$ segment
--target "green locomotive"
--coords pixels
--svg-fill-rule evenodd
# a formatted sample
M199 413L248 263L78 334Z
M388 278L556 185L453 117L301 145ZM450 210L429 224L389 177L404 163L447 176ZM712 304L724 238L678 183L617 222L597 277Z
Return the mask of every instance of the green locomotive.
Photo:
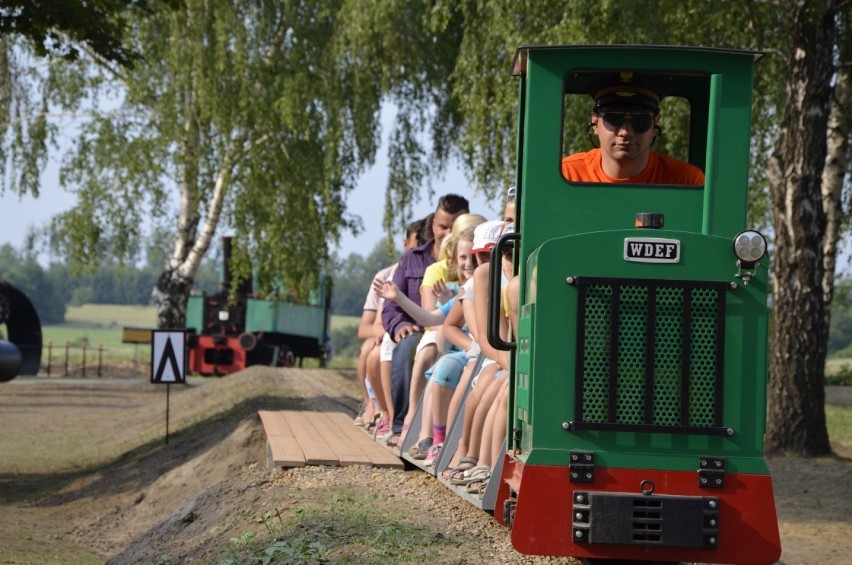
M533 46L519 48L514 59L514 74L520 78L516 233L504 236L494 253L515 245L520 285L517 336L512 344L494 344L514 349L507 452L495 506L495 518L510 527L513 544L519 552L596 559L733 563L775 563L781 552L771 479L763 453L766 405L768 276L765 238L746 227L753 72L761 53L740 50L632 45L628 46ZM636 184L569 181L561 161L584 141L594 84L612 74L650 78L664 94L659 104L676 156L703 171L704 184Z

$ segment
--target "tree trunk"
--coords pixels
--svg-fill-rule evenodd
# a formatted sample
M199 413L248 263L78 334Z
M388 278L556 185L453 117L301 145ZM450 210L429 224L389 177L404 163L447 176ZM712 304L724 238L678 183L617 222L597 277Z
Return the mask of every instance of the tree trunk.
M788 453L809 457L828 455L831 451L825 420L824 370L827 348L830 291L825 293L823 285L826 280L825 247L829 217L823 201L822 176L826 161L827 147L826 136L831 79L834 72L832 56L836 7L834 0L811 1L802 0L795 7L787 79L787 100L778 141L769 163L768 173L775 230L775 252L771 268L773 280L771 350L769 369L768 416L766 447L769 453Z
M850 132L849 125L852 120L852 73L849 66L840 66L837 71L828 127L826 167L823 173L823 185L822 189L824 206L828 216L827 232L824 245L825 263L823 290L827 304L830 304L833 298L833 286L837 255L837 246L842 228L844 206L842 202L843 186L848 163L849 139ZM830 320L826 320L827 326Z
M186 324L186 311L188 298L193 284L193 278L188 278L181 273L181 269L166 269L159 277L154 289L154 297L157 304L157 329L183 329Z

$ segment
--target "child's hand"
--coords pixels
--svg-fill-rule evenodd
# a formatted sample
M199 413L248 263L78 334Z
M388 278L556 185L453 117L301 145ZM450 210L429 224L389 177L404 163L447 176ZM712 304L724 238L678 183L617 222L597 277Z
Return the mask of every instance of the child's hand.
M399 291L398 288L393 281L384 281L376 278L373 282L373 288L377 295L388 300L395 301L398 296Z
M432 289L433 294L435 297L437 303L444 304L452 298L457 293L452 289L447 287L442 278L436 282Z

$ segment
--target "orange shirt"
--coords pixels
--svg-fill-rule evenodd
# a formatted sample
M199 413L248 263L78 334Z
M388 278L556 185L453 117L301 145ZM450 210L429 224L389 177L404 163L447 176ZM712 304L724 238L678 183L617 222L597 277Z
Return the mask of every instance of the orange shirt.
M609 176L603 171L601 163L600 149L596 148L586 152L576 153L562 158L562 173L568 180L579 182L684 185L704 185L704 174L700 169L692 165L653 151L650 152L648 165L641 173L635 176L626 178L614 178Z

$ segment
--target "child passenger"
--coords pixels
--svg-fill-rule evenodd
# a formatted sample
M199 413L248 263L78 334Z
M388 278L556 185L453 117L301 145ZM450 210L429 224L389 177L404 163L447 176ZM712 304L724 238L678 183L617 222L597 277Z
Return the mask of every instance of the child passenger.
M444 349L443 339L440 335L441 325L456 299L459 283L464 283L473 273L469 258L469 250L472 245L474 228L485 221L484 217L474 214L464 214L456 219L450 236L446 238L441 254L447 259L443 265L436 263L429 267L439 271L438 275L428 273L424 278L424 286L430 281L436 289L449 288L453 291L436 303L438 307L431 312L416 304L407 297L390 281L381 284L377 281L374 288L380 296L396 302L401 308L419 323L431 330L435 338L431 339L426 334L427 347L434 348L436 353L442 353ZM424 388L426 369L419 372L415 369L412 376L412 390L419 389L418 396L410 398L410 405L416 405ZM410 410L406 420L407 425L413 419L414 411ZM427 445L423 444L423 456L431 443L431 434ZM424 399L424 405L428 405L429 399L427 395ZM426 421L431 423L431 418L426 417ZM445 273L439 272L445 269Z
M495 401L507 409L506 397L508 378L505 372L509 367L508 352L495 350L488 342L485 334L488 314L490 251L494 243L486 242L481 249L475 245L475 256L484 258L476 268L470 284L474 292L466 295L463 302L466 316L474 321L471 326L485 360L478 375L472 375L473 363L469 364L453 394L448 411L448 421L452 422L468 388L473 387L465 402L463 419L456 424L463 427L459 443L448 468L442 476L446 479L465 479L464 485L478 478L481 486L490 474L490 470L499 454L505 432L507 415L496 414ZM515 216L515 190L512 186L507 195L503 224L493 242L510 229ZM504 285L512 270L511 261L504 260L502 265ZM501 334L505 338L509 332L504 317L501 321Z

